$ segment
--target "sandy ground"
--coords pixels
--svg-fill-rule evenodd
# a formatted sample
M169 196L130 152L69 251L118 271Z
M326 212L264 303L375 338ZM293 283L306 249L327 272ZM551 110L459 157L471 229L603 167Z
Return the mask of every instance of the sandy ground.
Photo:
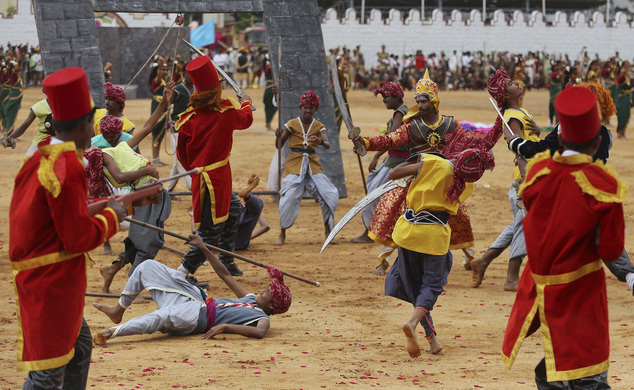
M321 282L321 288L286 278L295 299L288 313L273 317L270 331L262 341L233 335L223 335L207 341L198 336L174 337L158 334L113 339L107 346L94 348L88 386L103 389L137 388L146 389L187 388L335 388L356 387L464 389L534 389L533 368L544 355L539 334L527 339L511 372L500 362L500 347L515 294L502 291L506 274L508 251L492 264L480 289L470 289L471 274L462 267L462 252L454 251L454 264L445 293L440 297L433 313L443 351L438 355L422 354L421 358L411 359L405 349L405 337L400 329L413 310L409 304L384 296L383 277L372 275L379 249L378 245L345 243L363 231L361 220L357 217L340 234L341 244L329 247L322 256L318 253L324 239L319 207L313 200L304 200L298 220L288 233L287 244L280 248L272 245L279 231L277 206L270 197L264 196L264 215L273 229L253 242L245 256ZM8 256L8 213L14 178L36 129L32 125L15 150L0 149L0 281L0 389L20 389L26 374L15 370L17 322L14 291ZM497 158L495 171L486 173L467 203L476 239L477 254L482 254L512 218L507 198L512 166L511 156L501 141L494 150ZM631 309L634 298L626 285L608 273L607 282L610 307L611 350L610 383L615 389L634 388L634 315ZM265 130L261 89L249 91L259 106L252 129L236 133L231 163L234 175L234 189L240 188L252 172L260 175L265 183L273 148L274 134ZM491 123L496 119L485 92L441 92L441 112L463 120ZM352 92L350 96L353 116L365 135L374 135L390 116L380 100L365 92ZM342 134L343 156L349 197L341 200L336 215L338 221L363 195L357 160ZM610 161L628 184L634 180L632 140L616 140ZM188 196L174 202L172 214L166 228L184 234L189 234ZM524 104L542 126L547 122L547 91L529 92ZM265 270L240 262L244 275L240 280L247 289L257 292L268 284ZM95 301L113 305L117 300L86 298L85 316L93 333L110 325L108 318L90 305ZM88 270L88 291L101 291L100 265L109 263L115 257L102 255L101 248L90 253L96 265ZM126 103L125 114L140 127L149 115L150 100L139 100ZM210 296L231 297L231 293L207 267L203 267L196 276L211 283ZM28 108L43 96L33 87L26 90L17 124L27 116ZM154 311L155 305L150 302L131 305L123 320ZM176 268L182 256L163 249L157 259ZM632 227L634 206L631 191L625 204L626 224ZM121 291L127 278L123 271L113 281L112 292ZM123 249L124 232L112 239L115 253ZM167 236L167 245L186 250L180 241ZM626 249L634 251L634 236L627 234ZM159 168L161 176L168 176L170 167ZM147 139L142 145L143 153L151 150ZM161 151L162 160L172 162L172 157ZM366 168L372 156L363 158ZM411 91L405 102L413 103Z

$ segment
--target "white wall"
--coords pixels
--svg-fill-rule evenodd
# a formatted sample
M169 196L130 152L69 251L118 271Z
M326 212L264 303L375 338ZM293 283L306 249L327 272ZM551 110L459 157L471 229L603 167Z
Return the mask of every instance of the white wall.
M31 0L17 0L17 13L10 18L3 17L4 15L0 16L0 45L6 46L7 42L11 42L13 44L25 44L27 43L35 47L39 43L35 22L35 17L32 11Z
M432 12L431 21L420 22L420 10L413 9L405 16L400 11L392 9L384 21L379 10L372 10L370 18L362 26L354 9L348 9L341 18L334 9L329 9L322 23L322 28L326 50L345 45L350 49L360 44L368 67L376 65L376 53L380 51L383 43L390 54L413 54L420 49L425 54L445 52L448 56L452 51L508 51L514 53L526 53L530 51L544 51L551 54L568 54L571 59L577 59L584 45L592 59L597 52L601 58L611 57L618 50L622 59L632 59L634 55L634 29L627 21L627 15L620 12L615 15L615 21L611 27L606 26L604 13L594 12L590 20L586 20L585 14L580 12L569 15L557 11L553 26L546 26L541 11L532 11L526 23L523 11L516 11L510 21L502 11L495 11L491 25L483 25L480 10L473 10L468 15L454 9L450 14L449 20L445 23L443 12L437 9Z

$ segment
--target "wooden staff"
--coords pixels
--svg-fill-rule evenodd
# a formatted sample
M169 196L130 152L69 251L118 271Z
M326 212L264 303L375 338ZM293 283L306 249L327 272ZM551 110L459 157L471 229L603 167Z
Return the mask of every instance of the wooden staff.
M118 298L121 296L117 294L106 293L88 292L88 291L84 294L87 296L97 297L110 298ZM152 296L138 296L141 298L147 300L152 300Z
M185 241L189 241L189 237L164 229L156 226L135 220L126 216L125 220L131 223L172 236L181 239ZM208 244L204 244L209 250L219 252L232 257L245 261L249 263L264 268L268 268L265 264L235 253ZM285 271L281 270L279 271L284 275L299 280L317 287L319 287L320 283Z

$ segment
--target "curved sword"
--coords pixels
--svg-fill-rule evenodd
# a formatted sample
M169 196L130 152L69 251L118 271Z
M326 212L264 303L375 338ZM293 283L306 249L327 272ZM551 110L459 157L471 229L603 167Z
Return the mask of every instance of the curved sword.
M407 187L407 182L411 176L410 176L396 180L391 180L385 183L368 194L351 209L346 214L336 225L332 230L326 239L320 251L321 254L324 250L334 238L352 218L367 206L377 199L378 199L386 193L395 188L400 187Z

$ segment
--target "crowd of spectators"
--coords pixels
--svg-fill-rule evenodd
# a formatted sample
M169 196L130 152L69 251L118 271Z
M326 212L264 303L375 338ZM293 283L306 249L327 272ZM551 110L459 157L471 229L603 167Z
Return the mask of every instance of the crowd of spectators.
M367 63L359 45L351 50L345 46L329 49L328 64L334 55L339 59L340 68L344 69L350 89L365 89L374 90L389 81L397 82L406 90L413 89L417 80L423 76L428 68L431 79L435 81L441 90L485 90L488 78L498 69L503 69L516 80L523 82L528 89L537 88L550 88L552 77L567 78L573 81L585 81L589 72L594 68L599 69L599 78L610 77L611 72L617 74L623 62L618 53L603 62L597 55L593 60L585 52L581 59L572 59L567 55L552 55L541 52L530 52L523 54L504 52L494 52L488 53L467 51L460 53L456 51L425 54L420 49L415 53L399 57L386 51L384 45L377 55L378 61L374 64Z
M41 85L43 78L43 67L39 47L34 47L27 44L22 44L14 45L9 42L6 46L0 44L0 68L4 69L6 67L12 62L19 63L21 64L22 74L21 74L25 87Z

